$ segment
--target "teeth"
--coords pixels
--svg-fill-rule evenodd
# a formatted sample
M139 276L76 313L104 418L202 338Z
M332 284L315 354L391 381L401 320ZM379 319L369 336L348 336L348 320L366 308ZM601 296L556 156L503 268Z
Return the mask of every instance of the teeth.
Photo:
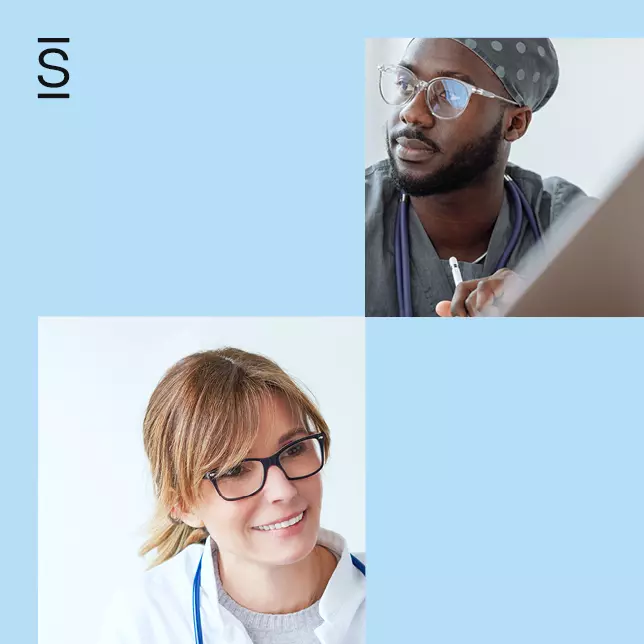
M303 512L298 515L287 521L284 521L279 523L261 526L257 526L256 529L267 531L270 530L276 530L283 529L289 527L298 523L303 519Z

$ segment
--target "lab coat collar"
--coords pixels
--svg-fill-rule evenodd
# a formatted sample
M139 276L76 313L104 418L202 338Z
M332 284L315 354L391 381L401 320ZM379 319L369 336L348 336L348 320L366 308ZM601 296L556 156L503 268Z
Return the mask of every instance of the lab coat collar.
M215 630L220 631L224 629L224 615L219 601L214 568L214 562L212 554L213 539L209 536L205 544L202 561L201 588L202 597L201 604L202 613L206 615L209 622Z
M318 538L318 543L328 548L340 556L337 566L328 583L320 602L320 614L324 622L315 632L323 644L330 642L344 641L346 635L357 612L365 599L366 589L366 582L365 577L354 565L345 540L339 534L321 528Z
M364 576L353 564L345 539L337 533L321 528L318 535L318 542L339 556L339 560L319 603L320 615L324 621L322 625L316 629L316 633L323 644L342 641L347 633L358 610L365 599L366 585ZM212 541L209 536L205 545L202 566L201 588L202 598L202 613L214 629L228 631L231 625L239 621L219 604L212 552Z

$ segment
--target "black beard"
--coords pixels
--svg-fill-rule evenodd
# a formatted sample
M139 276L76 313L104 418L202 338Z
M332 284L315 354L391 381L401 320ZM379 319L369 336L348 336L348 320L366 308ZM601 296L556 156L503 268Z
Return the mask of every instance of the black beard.
M389 158L392 177L398 189L414 197L422 197L453 192L464 188L474 183L481 178L484 173L497 162L503 124L502 117L489 133L481 137L478 141L467 144L456 153L451 163L438 169L430 175L416 178L399 171L391 149L391 144L387 135L387 150Z

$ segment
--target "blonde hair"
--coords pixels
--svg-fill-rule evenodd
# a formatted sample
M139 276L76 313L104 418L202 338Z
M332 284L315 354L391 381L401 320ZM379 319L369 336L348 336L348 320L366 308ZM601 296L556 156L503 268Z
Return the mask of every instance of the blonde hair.
M316 406L292 378L273 361L263 356L231 347L192 354L182 359L168 370L151 395L145 416L143 430L144 446L151 468L157 502L149 539L142 546L139 554L144 555L156 549L155 566L169 559L191 544L201 542L209 536L205 528L193 528L171 516L172 508L177 507L188 509L197 501L200 484L205 474L214 469L228 470L247 457L257 435L262 404L276 395L282 396L301 417L310 431L324 433L327 453L330 442L329 429Z

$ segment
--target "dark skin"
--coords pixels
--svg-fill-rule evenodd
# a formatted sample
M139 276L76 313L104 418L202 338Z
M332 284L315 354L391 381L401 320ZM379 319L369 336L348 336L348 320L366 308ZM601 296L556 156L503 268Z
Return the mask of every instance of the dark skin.
M452 120L440 120L429 111L424 90L409 103L393 111L387 125L387 143L398 173L414 179L431 177L455 163L464 149L486 139L493 145L498 136L498 145L491 164L468 183L446 192L440 190L428 196L411 196L412 205L439 256L444 259L455 256L464 261L474 261L487 250L494 225L502 206L504 189L504 175L511 144L524 135L531 121L532 110L474 94L462 115ZM450 39L413 39L399 64L411 70L420 80L429 81L439 76L452 76L505 98L510 98L501 81L478 56L461 44ZM499 297L503 289L498 285L514 273L505 269L490 277L463 283L456 290L452 302L440 302L436 312L442 316L477 315L494 296ZM412 131L436 150L428 159L413 162L397 159L398 138L403 131Z
M474 317L483 313L487 316L498 316L498 309L496 305L502 297L505 292L512 288L514 281L520 279L518 275L507 268L503 268L487 278L465 281L456 287L452 301L442 301L436 306L437 314L441 317Z

